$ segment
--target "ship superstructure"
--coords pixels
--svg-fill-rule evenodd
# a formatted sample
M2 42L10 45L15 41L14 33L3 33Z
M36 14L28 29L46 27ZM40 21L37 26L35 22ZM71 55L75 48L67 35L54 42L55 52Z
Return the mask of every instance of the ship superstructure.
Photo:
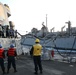
M0 2L0 28L1 30L0 31L3 32L0 34L0 37L9 37L10 35L9 35L9 32L10 34L12 33L12 35L14 35L16 33L14 32L14 27L15 26L14 23L12 21L10 21L8 19L11 15L10 9L9 6L7 4L3 4ZM12 36L13 37L13 36Z
M9 6L5 4L3 5L1 2L0 4L0 24L4 26L7 25L9 25L8 17L12 16L11 15Z

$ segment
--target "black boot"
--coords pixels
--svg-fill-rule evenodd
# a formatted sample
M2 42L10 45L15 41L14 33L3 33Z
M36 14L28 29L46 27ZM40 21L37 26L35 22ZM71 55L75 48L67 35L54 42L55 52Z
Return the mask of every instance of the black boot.
M34 72L34 74L38 75L38 72Z
M5 74L5 71L2 73Z
M7 71L7 75L9 72L9 68Z
M44 72L40 71L40 75L41 74Z
M16 70L14 70L14 73L18 71Z
M5 69L3 69L3 74L5 74Z

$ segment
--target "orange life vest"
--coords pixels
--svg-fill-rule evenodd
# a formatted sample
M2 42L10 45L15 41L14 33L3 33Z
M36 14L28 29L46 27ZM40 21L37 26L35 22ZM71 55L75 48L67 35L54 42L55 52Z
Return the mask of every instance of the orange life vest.
M0 48L0 58L4 58L3 55L4 49L2 48Z
M15 56L15 48L9 48L8 52L8 56Z

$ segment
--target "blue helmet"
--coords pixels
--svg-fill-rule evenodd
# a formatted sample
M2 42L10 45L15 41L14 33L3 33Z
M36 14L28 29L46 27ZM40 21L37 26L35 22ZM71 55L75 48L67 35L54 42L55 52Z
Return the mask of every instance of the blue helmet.
M0 48L2 48L2 45L0 43Z
M11 46L10 44L10 48L14 48L14 47L13 43Z

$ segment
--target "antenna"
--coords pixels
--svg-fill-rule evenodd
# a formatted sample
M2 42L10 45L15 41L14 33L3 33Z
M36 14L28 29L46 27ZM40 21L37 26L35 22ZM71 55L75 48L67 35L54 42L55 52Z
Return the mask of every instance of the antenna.
M46 28L47 26L47 13L46 15Z

